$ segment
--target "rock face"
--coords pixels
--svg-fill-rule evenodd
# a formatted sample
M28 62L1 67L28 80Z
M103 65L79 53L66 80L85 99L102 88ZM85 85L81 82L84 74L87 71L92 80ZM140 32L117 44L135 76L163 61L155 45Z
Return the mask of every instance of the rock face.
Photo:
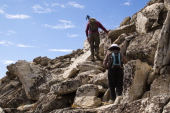
M103 59L109 46L113 43L118 44L121 48L121 52L128 58L128 63L124 65L124 76L123 93L118 103L107 105L110 98L110 91L108 85L108 79L107 75L108 71L103 66L102 61L96 60L93 62L89 61L90 53L89 44L87 40L84 43L84 48L76 50L69 54L52 59L45 57L38 57L29 62L22 60L18 61L14 64L7 66L8 71L6 72L6 76L0 80L0 113L169 113L170 111L170 39L169 41L170 33L170 0L151 0L145 7L131 17L128 17L123 20L118 28L110 31L108 37L102 30L100 33L100 38L101 42L99 48L99 56Z
M123 102L128 103L138 99L143 95L146 90L146 81L148 77L149 73L151 69L151 67L146 63L144 63L138 60L133 60L129 62L127 62L129 63L125 65L124 78L124 83L123 98Z

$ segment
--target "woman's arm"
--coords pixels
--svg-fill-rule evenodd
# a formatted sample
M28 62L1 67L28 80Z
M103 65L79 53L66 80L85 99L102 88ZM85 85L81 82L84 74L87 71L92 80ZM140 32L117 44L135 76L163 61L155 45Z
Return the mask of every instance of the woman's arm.
M121 53L121 61L125 64L128 62L126 57Z

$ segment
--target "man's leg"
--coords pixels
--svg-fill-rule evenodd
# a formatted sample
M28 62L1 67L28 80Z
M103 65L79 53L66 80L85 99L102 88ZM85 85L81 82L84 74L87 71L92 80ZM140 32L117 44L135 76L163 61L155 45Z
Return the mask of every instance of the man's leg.
M94 36L92 32L91 34L89 34L90 41L89 39L89 41L91 53L91 60L94 61L94 47L95 49L94 42Z
M95 34L94 32L94 37L95 49L95 54L99 55L99 48L100 40L99 33L97 31Z
M98 60L102 60L101 59L99 56L99 49L100 39L98 31L96 34L95 32L95 55Z

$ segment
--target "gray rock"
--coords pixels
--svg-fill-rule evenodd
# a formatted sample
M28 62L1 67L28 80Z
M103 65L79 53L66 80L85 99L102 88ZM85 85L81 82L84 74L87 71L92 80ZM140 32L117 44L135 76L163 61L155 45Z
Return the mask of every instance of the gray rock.
M76 97L74 101L73 106L75 106L77 108L93 108L97 107L101 105L101 99L95 96L82 96L80 97Z
M79 72L83 72L91 70L98 70L105 71L105 70L101 61L95 62L90 62L86 61L88 62L79 63L77 66L77 68L81 71Z
M61 82L61 83L56 84L52 86L50 92L56 93L60 95L62 95L72 93L77 91L75 90L79 89L77 88L84 84L88 83L89 79L89 77L87 76L78 76L72 79L69 79Z
M157 95L169 95L170 89L170 83L169 85L170 79L170 75L169 74L164 76L162 75L155 79L151 85L149 93L149 97L153 97Z
M131 17L127 17L121 22L120 27L125 25L129 25L130 23Z
M86 84L84 85L83 85L77 89L76 95L76 99L77 97L86 96L96 96L96 98L99 94L99 90L97 85L90 84Z
M147 98L140 100L135 101L131 103L128 103L125 107L122 113L128 113L126 112L131 113L138 113L136 112L143 113L141 112L146 113L160 113L163 109L164 105L166 105L167 101L168 103L169 97L168 95L163 95L161 96L156 96L152 98L151 99Z
M44 70L37 65L35 65L25 61L17 61L19 62L15 62L17 63L15 64L10 65L7 67L10 73L18 77L21 82L23 85L26 93L29 99L36 100L38 100L39 96L38 87L39 86L44 83L45 83L47 78L48 78L49 74Z
M161 113L169 113L170 111L170 101L165 107L164 105L163 112Z
M123 94L123 102L126 103L131 102L138 99L143 95L146 90L146 84L149 73L151 69L151 67L146 63L142 62L138 60L133 60L129 62L124 66L124 80L123 89L124 87Z
M109 36L108 37L112 39L112 42L114 42L118 37L119 36L123 33L127 33L126 34L130 33L135 32L136 28L135 30L135 23L131 23L131 24L123 26L120 27L114 30L112 30L109 32Z
M78 109L68 108L64 108L66 109L61 109L55 110L49 113L97 113L97 111L92 109L80 109L76 108Z
M100 85L106 87L108 87L108 79L107 72L108 74L107 70L105 73L99 73L98 75L94 76L93 77L91 80L93 84Z
M5 113L1 107L0 109L0 113Z

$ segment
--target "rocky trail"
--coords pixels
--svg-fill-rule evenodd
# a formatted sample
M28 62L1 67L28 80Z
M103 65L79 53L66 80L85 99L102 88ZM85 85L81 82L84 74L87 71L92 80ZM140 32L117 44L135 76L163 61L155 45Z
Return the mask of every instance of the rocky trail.
M170 0L151 0L146 6L131 17L125 18L117 29L111 30L108 37L102 30L100 33L100 57L103 59L108 48L112 43L118 44L121 48L122 53L127 57L128 63L124 65L124 81L122 97L118 103L114 104L108 104L110 96L108 85L107 71L103 66L102 61L96 60L93 62L89 61L90 54L89 45L86 39L84 43L84 47L64 56L57 57L54 59L50 59L46 57L37 57L31 62L20 60L13 64L7 66L8 71L6 72L6 76L0 80L0 113L170 113L170 37Z

